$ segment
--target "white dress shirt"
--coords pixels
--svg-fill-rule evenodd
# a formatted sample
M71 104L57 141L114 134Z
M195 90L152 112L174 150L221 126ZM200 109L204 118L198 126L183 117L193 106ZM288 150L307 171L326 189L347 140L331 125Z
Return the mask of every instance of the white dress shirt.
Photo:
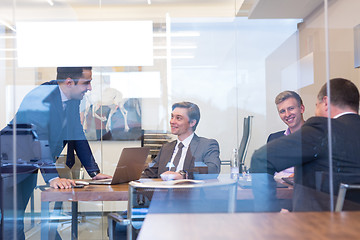
M173 154L172 155L171 161L169 165L172 166L173 166L173 162L175 157L177 153L179 148L178 147L179 143L182 142L184 146L182 149L182 152L179 163L176 169L176 172L183 170L185 158L188 150L189 148L190 143L194 135L194 133L191 134L191 135L182 141L181 142L178 138ZM169 168L170 170L170 167Z
M333 119L339 118L340 117L344 115L351 114L356 114L358 113L350 112L344 112L342 113L341 113L333 117Z
M65 110L66 104L65 102L69 100L61 89L60 87L59 87L61 99L63 107L63 110Z

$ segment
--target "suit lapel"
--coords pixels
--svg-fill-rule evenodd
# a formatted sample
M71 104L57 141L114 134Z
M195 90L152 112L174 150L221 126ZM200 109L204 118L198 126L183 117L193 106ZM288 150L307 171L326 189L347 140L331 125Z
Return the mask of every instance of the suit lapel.
M190 143L189 148L186 155L184 163L184 170L188 171L192 171L192 170L194 167L194 160L195 160L194 156L197 149L199 143L199 139L197 135L195 133L193 137L193 138Z
M172 142L168 144L168 145L163 151L161 155L161 159L162 158L159 163L159 165L162 164L159 167L159 172L164 172L168 170L168 168L166 166L169 161L170 161L176 145L177 141L176 140Z
M194 167L194 159L195 161L194 155L198 147L199 143L199 138L195 133L194 136L191 142L190 143L189 148L187 151L184 163L184 165L183 169L187 171L191 171ZM175 140L167 145L167 147L163 149L159 163L159 171L157 172L164 172L168 170L166 166L169 161L170 161L176 145L177 141Z
M50 104L50 112L49 131L51 136L50 139L54 139L52 142L53 152L55 156L59 155L61 152L63 147L64 131L64 126L63 126L65 115L63 109L60 93L59 87L57 87L52 93L47 100Z
M50 113L52 118L58 121L59 121L63 122L65 115L64 117L64 113L61 99L59 87L57 87L53 92L46 100L47 101L50 103L51 107L50 106L51 111Z

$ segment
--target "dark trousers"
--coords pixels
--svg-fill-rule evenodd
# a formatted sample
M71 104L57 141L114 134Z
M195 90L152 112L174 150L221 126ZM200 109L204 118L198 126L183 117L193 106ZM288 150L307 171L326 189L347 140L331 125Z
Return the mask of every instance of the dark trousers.
M37 170L32 172L20 173L16 174L16 180L12 173L5 173L2 170L1 177L1 191L0 204L1 208L2 224L1 239L25 239L24 230L24 216L26 207L33 191L36 186L37 180ZM14 198L14 181L16 181L16 195Z

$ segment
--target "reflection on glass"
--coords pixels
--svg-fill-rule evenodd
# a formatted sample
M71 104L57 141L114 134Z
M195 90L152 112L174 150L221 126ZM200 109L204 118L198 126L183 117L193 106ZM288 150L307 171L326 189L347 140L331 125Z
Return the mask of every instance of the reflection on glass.
M153 54L152 21L80 21L68 22L54 21L52 22L16 22L17 36L18 58L19 66L24 67L44 67L94 65L97 66L149 66L153 65ZM93 32L96 28L96 33ZM71 57L68 56L71 52Z
M245 15L246 1L241 7L239 1L231 2L231 14L226 15L221 7L216 7L216 16L226 16L225 18L205 17L213 14L208 8L212 3L206 3L206 15L197 14L195 6L177 8L175 13L167 6L158 7L154 4L145 8L108 3L83 5L55 2L51 7L47 2L26 4L11 0L3 2L0 8L2 18L12 26L17 23L8 20L14 19L19 22L17 32L0 23L0 97L4 107L0 118L3 128L13 119L20 98L39 89L38 100L30 99L27 95L19 111L17 124L27 124L25 111L34 116L38 124L33 126L22 125L8 126L4 131L2 144L11 144L2 148L2 169L3 184L10 187L2 189L2 196L11 196L15 180L19 183L16 198L18 207L4 205L8 209L18 210L18 217L22 219L30 190L36 185L36 179L31 172L41 168L45 175L54 167L53 161L60 153L64 144L61 134L55 132L64 125L61 117L50 118L53 104L39 99L51 99L52 86L41 86L33 90L28 88L48 80L54 75L54 66L79 66L78 57L99 68L94 77L92 94L87 93L78 110L86 133L79 136L75 130L66 140L105 140L104 135L111 133L118 141L89 141L92 152L104 172L112 174L122 148L141 145L141 141L126 141L134 137L126 135L136 129L148 133L161 133L167 136L164 142L177 135L170 135L171 105L176 102L188 101L196 103L201 110L201 121L195 133L218 142L218 158L222 160L219 178L230 175L230 166L224 164L230 160L232 149L238 146L242 135L242 118L253 115L253 129L245 163L246 167L251 166L251 157L263 161L255 166L260 168L259 172L278 172L298 161L298 166L304 165L301 171L295 170L294 205L289 208L279 204L276 209L307 210L306 205L319 209L330 210L329 191L332 186L336 195L338 181L357 179L352 174L358 170L352 156L357 156L357 139L351 136L358 130L354 127L348 131L346 124L340 131L336 128L349 114L333 119L330 131L334 140L329 142L324 134L326 124L321 121L319 133L310 141L306 141L301 130L291 132L289 136L282 136L262 148L270 134L286 129L284 122L290 125L296 117L290 115L282 119L274 99L281 92L288 90L298 92L306 109L302 114L307 128L311 127L318 91L327 80L336 77L345 77L358 85L358 70L354 68L354 27L360 24L357 19L360 4L358 0L331 1L329 16L321 5L323 0L311 1L303 13L298 6L306 1L291 2L286 10L281 6L276 7L277 11L269 8L261 9L268 1L261 1L251 13L251 19L236 16ZM274 187L281 204L291 202L292 188L275 181L272 175L262 175L248 177L240 184L235 211L253 211L253 197L251 187L268 183L272 188L264 188L261 194L270 193L266 198L259 196L264 208L255 210L268 210L275 206ZM137 19L149 19L147 27L136 39L130 37L134 28L129 29L130 36L109 22ZM92 215L99 219L102 211L119 211L126 208L125 203L120 207L105 203L80 203L84 215ZM100 25L92 25L85 33L61 34L55 26L59 23L69 23L68 28L79 26L85 21ZM47 30L26 28L30 36L22 43L22 23L49 23ZM12 176L14 155L11 150L13 134L17 136L17 179ZM322 166L314 166L312 161L304 164L304 148L309 148L312 156L320 159ZM61 140L48 140L44 131L47 121L56 128L53 134ZM29 50L26 66L39 66L36 60L41 60L41 65L53 68L23 68L23 50ZM329 171L330 164L325 161L327 150L332 151L333 169ZM129 37L136 48L127 48L120 40ZM165 14L151 11L159 8L170 16L180 16L165 22ZM81 40L74 51L61 46ZM19 227L23 223L14 221L13 212L8 211L5 216ZM82 238L86 238L87 230L81 223L78 228ZM141 44L145 32L150 33L148 42ZM92 226L93 231L105 231L101 237L106 238L106 230ZM324 26L324 17L330 17L328 30ZM61 168L68 172L65 159L61 157L62 163ZM228 1L215 1L223 7ZM40 57L43 52L50 53L50 57ZM24 145L32 145L30 151L25 151ZM339 132L346 132L346 137L338 137ZM299 20L281 19L282 17L299 18ZM186 16L178 12L185 8ZM60 235L64 234L67 230L59 229ZM35 206L35 212L40 213L39 206ZM12 224L9 230L18 230ZM142 56L149 52L150 59ZM270 16L278 19L261 19ZM110 57L105 57L104 52L110 53ZM107 69L98 67L109 64ZM293 150L290 145L294 144L298 145ZM34 199L39 199L39 194L35 194ZM303 200L304 194L311 197ZM20 65L15 61L19 57ZM60 58L65 53L66 59ZM282 143L280 148L276 142Z

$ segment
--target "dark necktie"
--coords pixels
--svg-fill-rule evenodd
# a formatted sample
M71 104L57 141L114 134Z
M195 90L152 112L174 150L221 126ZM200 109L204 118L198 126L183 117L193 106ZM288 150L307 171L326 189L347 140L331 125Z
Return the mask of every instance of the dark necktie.
M68 141L67 142L67 150L66 165L71 169L75 163L75 156L74 152L75 148L75 141L70 141L72 140Z
M66 138L64 139L67 139L67 150L66 165L71 169L75 163L75 156L74 152L75 146L75 142L70 140L69 137L69 130L66 128L68 115L67 110L68 112L70 100L68 100L63 102L64 118L64 123Z
M173 166L170 170L172 171L176 171L176 169L179 163L182 153L182 149L184 146L182 142L181 141L178 145L178 150L173 162L174 168Z

